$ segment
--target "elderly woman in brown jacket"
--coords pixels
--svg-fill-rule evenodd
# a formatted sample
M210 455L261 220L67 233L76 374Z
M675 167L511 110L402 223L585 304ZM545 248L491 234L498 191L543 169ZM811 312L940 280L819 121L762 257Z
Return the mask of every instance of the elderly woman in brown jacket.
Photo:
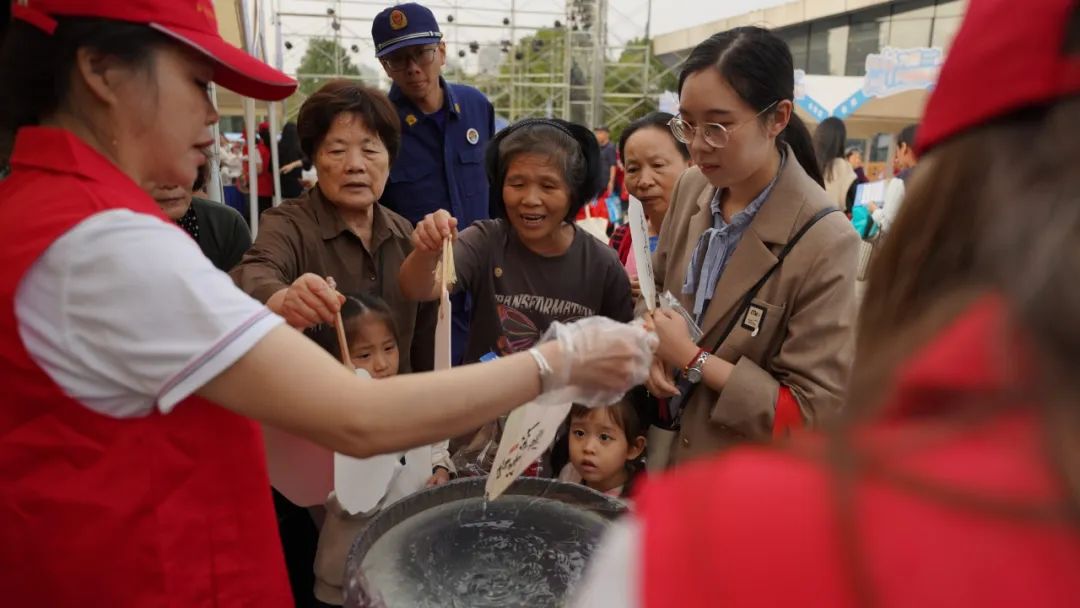
M745 440L767 440L794 426L811 423L838 409L843 401L853 354L852 329L856 314L854 291L858 236L824 193L807 129L793 111L793 72L790 51L784 42L766 29L747 27L717 34L695 47L680 75L680 115L670 122L675 135L690 146L695 165L678 181L653 260L658 287L675 295L705 333L695 344L682 317L664 309L652 315L661 343L648 387L658 397L669 397L669 413L677 433L667 461L671 465Z
M236 285L337 356L339 351L333 322L343 294L368 293L385 301L393 314L402 373L432 370L436 307L406 300L399 289L396 270L412 250L410 222L378 203L400 142L399 118L390 101L379 90L345 80L329 81L306 100L296 121L302 149L318 170L318 184L301 197L289 200L261 215L261 227L253 246L230 273ZM275 507L297 606L313 603L315 545L319 532L307 511L274 490ZM435 453L443 458L438 472L440 483L448 480L452 465L444 445ZM337 288L332 290L325 277L333 277ZM340 506L331 506L331 513L340 513ZM336 594L327 589L327 600Z

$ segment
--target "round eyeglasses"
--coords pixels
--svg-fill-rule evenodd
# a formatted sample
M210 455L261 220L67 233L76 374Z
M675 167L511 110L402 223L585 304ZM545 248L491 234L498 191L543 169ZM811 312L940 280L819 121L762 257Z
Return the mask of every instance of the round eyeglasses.
M779 99L767 106L751 118L729 128L719 123L704 123L701 127L697 127L687 122L677 115L667 123L675 138L684 144L691 145L699 128L702 132L705 143L714 148L723 148L728 144L732 133L741 126L756 119L779 103Z

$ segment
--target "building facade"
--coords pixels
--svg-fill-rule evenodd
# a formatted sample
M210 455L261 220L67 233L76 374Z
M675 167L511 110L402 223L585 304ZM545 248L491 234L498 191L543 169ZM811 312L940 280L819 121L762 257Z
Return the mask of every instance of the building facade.
M947 50L961 22L966 4L964 0L796 0L769 8L755 11L653 37L653 51L668 65L679 63L694 46L712 34L739 26L756 25L773 29L786 41L791 49L795 68L811 76L863 78L866 74L866 57L888 47L900 49L935 47ZM845 120L851 144L863 147L866 160L883 166L889 158L893 135L906 125L918 121L927 97L926 91L918 90L870 100ZM810 123L816 122L815 117L799 109L800 115Z

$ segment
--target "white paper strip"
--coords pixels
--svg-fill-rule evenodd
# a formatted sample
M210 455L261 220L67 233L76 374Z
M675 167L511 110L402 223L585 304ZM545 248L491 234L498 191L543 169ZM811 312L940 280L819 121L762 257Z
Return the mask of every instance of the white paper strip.
M396 479L401 494L405 495L420 488L430 473L432 456L431 446L425 446L408 451L405 464L404 468L400 463L401 454L380 455L363 459L354 458L341 454L334 454L333 467L334 491L344 510L352 514L371 511L386 497ZM436 275L442 290L435 333L434 370L445 370L451 367L452 308L448 290L456 279L453 263L452 248L448 239L444 244L443 255ZM357 376L371 378L365 370L357 369Z
M630 196L629 201L628 220L631 232L632 246L641 293L647 308L651 313L656 307L656 294L654 274L652 264L652 257L649 244L648 225L642 203L635 196Z
M540 405L533 401L514 410L508 418L496 455L492 470L488 477L485 487L485 495L488 500L494 500L504 492L512 483L521 474L547 450L554 440L559 426L569 413L572 403L561 406Z
M438 317L435 334L434 370L445 370L451 368L451 350L452 308L448 292L444 287L439 302Z
M360 459L335 452L332 463L334 492L343 509L352 514L371 511L386 494L397 468L401 454L386 454ZM355 373L360 378L371 379L370 373L363 369L356 369Z

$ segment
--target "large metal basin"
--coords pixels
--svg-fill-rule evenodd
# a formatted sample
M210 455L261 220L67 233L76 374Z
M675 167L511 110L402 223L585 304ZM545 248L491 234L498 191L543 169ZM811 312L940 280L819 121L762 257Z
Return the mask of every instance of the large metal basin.
M347 562L345 584L347 608L384 607L388 608L467 607L472 608L526 606L533 608L562 605L569 591L582 575L586 563L609 522L626 510L622 502L576 484L533 478L518 479L497 501L483 501L484 478L466 478L401 499L376 516L354 541Z

